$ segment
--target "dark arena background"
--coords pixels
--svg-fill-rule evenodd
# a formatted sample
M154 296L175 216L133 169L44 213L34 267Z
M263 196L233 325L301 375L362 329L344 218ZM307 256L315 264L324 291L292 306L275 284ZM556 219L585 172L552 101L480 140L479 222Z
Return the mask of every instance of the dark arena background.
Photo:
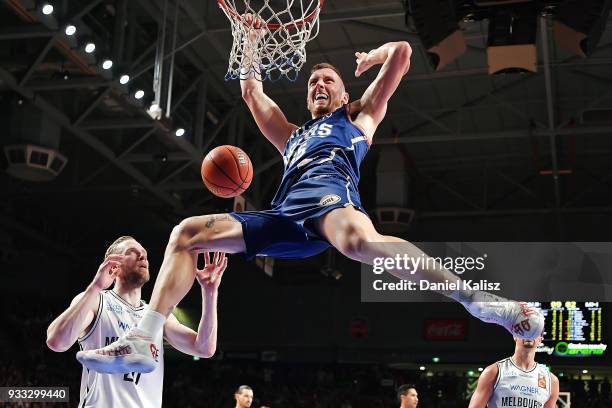
M149 300L172 227L188 216L267 208L283 173L282 157L262 136L242 99L238 81L225 81L232 36L228 19L213 0L3 0L0 4L0 184L0 387L69 386L70 403L0 402L8 407L77 407L82 366L74 359L78 346L57 354L46 346L46 328L92 280L109 244L120 235L132 235L148 250L152 280L143 287L143 299ZM307 45L307 61L296 81L264 82L264 88L292 122L300 124L311 118L306 108L306 84L312 64L327 61L339 67L352 100L361 94L376 76L377 68L355 79L355 51L368 51L390 41L408 41L412 48L411 66L394 95L361 169L360 194L377 230L415 242L611 242L612 226L612 28L609 1L327 0L320 13L320 34ZM254 389L253 407L397 408L396 387L415 383L421 408L467 407L482 368L513 353L514 343L504 328L479 322L456 303L363 302L360 293L360 265L331 249L315 257L301 260L246 259L232 254L219 290L217 351L212 359L198 359L166 347L163 407L233 407L235 388L246 383ZM611 408L612 351L606 348L612 337L612 305L603 299L577 299L568 296L540 304L546 314L545 341L535 357L560 378L559 408ZM219 145L237 145L251 157L254 170L253 184L237 199L214 197L201 182L200 165L207 151ZM198 283L174 311L181 322L197 329L201 308ZM157 92L163 102L161 118L150 108ZM604 279L593 283L610 284L612 269ZM580 345L568 353L567 343Z

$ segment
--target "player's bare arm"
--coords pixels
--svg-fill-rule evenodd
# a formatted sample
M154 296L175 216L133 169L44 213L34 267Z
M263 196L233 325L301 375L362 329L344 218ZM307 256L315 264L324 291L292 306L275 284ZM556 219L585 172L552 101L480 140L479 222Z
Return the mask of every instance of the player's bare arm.
M184 353L205 358L209 358L213 356L216 350L217 338L217 306L218 290L223 273L227 266L227 258L224 252L215 252L211 260L209 252L204 253L205 264L203 269L197 269L197 252L192 252L196 278L201 287L202 297L202 314L197 332L182 324L171 313L164 326L164 337L174 348Z
M243 74L240 81L243 99L246 103L258 127L263 134L277 149L282 154L287 140L297 126L289 122L283 112L273 100L264 93L261 78L256 78L259 74L255 72L252 72ZM251 44L255 43L258 39L262 22L251 15L244 15L244 23L252 27L249 38L244 45L244 53L247 58L254 59L259 57L252 52L253 48Z
M497 364L491 364L483 371L478 380L477 387L470 401L469 408L486 408L488 402L491 397L497 376L498 372Z
M47 344L50 349L57 352L62 352L68 350L76 341L81 335L85 334L94 320L100 302L99 295L100 291L108 288L113 282L119 271L119 265L123 259L123 255L110 255L100 266L93 280L86 290L77 295L72 301L70 306L50 324L47 330Z
M544 403L544 408L555 408L559 394L559 381L557 377L553 374L551 372L551 393L549 398L545 404Z
M365 131L370 143L376 129L385 116L388 101L397 88L403 76L407 73L410 66L411 47L406 41L387 43L378 48L367 53L355 52L357 67L354 75L358 77L372 67L381 64L383 64L377 76L364 93L361 98L351 103L350 110L354 118L354 122Z

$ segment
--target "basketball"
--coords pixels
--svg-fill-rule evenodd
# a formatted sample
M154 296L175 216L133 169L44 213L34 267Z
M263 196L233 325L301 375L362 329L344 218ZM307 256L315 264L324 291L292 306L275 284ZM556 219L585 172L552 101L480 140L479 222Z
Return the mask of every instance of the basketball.
M230 145L222 145L210 151L203 160L201 168L201 173L203 181L210 192L219 197L225 198L229 198L237 196L241 194L250 186L253 176L253 169L250 158L244 151L237 147Z

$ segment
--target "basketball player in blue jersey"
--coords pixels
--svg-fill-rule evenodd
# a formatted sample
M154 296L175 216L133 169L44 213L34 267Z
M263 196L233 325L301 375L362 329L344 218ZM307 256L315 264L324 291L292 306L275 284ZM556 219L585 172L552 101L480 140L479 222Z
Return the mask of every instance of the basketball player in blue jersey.
M392 42L366 53L356 52L356 77L375 66L381 65L379 73L361 97L351 102L339 72L330 64L318 64L313 67L308 81L307 106L312 118L301 127L289 122L277 104L264 93L262 82L253 71L245 72L241 82L242 95L262 133L283 156L285 167L284 174L270 210L201 216L187 218L173 229L151 300L151 307L135 332L101 350L76 354L79 361L92 369L106 371L133 369L133 365L147 365L148 370L155 368L151 358L140 352L119 355L119 351L159 332L171 310L187 293L193 280L189 252L195 248L245 254L248 259L260 254L280 258L303 258L319 253L331 245L350 259L371 264L374 258L395 258L398 248L390 249L388 243L402 243L402 254L417 258L423 254L417 247L399 238L378 234L361 204L357 187L359 180L359 165L370 148L376 129L385 116L387 103L410 66L411 46L406 42ZM442 293L461 302L472 314L485 321L500 324L517 336L531 338L541 332L544 323L541 314L527 306L479 291L460 290ZM414 273L404 270L388 270L394 275L407 280L427 279L431 282L458 281L457 276L437 264L428 268L424 267ZM246 14L243 21L253 29L243 45L246 58L258 61L253 45L258 39L261 22ZM131 350L147 350L144 344Z
M141 288L149 279L147 252L136 240L128 236L123 236L114 241L107 250L103 262L86 290L75 297L68 308L49 325L47 332L47 345L53 350L59 352L67 351L77 340L81 350L90 350L103 347L126 333L139 323L147 305L141 300ZM205 268L197 269L197 255L193 253L192 266L195 276L202 288L202 318L197 332L181 324L174 316L170 315L163 328L152 342L154 346L149 348L149 352L154 353L158 362L156 369L147 374L133 373L129 371L110 375L101 374L83 368L81 383L79 407L111 407L134 408L162 406L163 375L163 336L174 348L187 354L208 358L215 354L217 335L217 298L221 275L227 264L227 258L218 252L209 260L209 254L205 254ZM107 289L114 283L112 290Z
M555 408L559 392L559 382L557 377L544 365L535 362L535 352L543 337L539 336L533 340L526 340L515 338L515 351L513 356L500 361L485 368L478 380L477 387L470 401L469 408L493 408L512 407L535 408Z

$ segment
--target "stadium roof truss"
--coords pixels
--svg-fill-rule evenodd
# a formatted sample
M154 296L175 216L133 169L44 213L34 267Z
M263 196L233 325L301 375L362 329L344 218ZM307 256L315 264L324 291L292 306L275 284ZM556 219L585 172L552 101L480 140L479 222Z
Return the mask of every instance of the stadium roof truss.
M27 184L3 175L3 202L25 196L43 199L47 195L96 194L127 194L158 213L160 208L169 208L170 218L226 210L227 202L214 197L203 188L198 169L205 152L216 145L234 144L244 148L254 162L255 178L246 198L257 207L265 207L280 178L282 160L274 148L262 138L241 99L238 83L223 80L232 39L229 24L214 1L176 0L57 1L54 14L43 17L34 1L7 0L0 7L0 102L8 106L25 101L37 107L63 128L59 150L69 158L69 164L53 183ZM328 60L343 71L347 89L353 96L360 95L374 78L375 71L354 79L354 52L370 50L387 41L409 40L413 49L410 72L401 83L375 138L375 150L402 146L409 154L422 199L415 200L416 215L426 218L529 213L597 212L610 210L612 147L612 119L586 123L584 111L612 110L612 27L609 23L595 51L589 58L576 57L559 48L553 39L551 18L541 17L537 35L538 49L537 73L489 75L487 65L487 21L460 22L467 47L465 54L438 72L431 67L418 35L405 24L405 12L401 1L339 0L326 2L321 18L321 34L308 45L308 64ZM305 97L306 70L296 82L282 81L264 85L292 122L308 120ZM146 111L153 88L155 62L168 73L173 71L171 89L166 79L160 87L165 97L172 90L170 117L155 121ZM158 33L166 20L164 58L156 57ZM80 47L88 40L98 44L93 55L85 54ZM115 61L108 73L98 66L105 56ZM70 38L63 31L66 23L74 24L78 31ZM146 97L137 101L132 95L136 89L144 89ZM123 85L117 80L122 73L130 74L130 81ZM176 127L187 129L184 137L173 135ZM375 175L364 174L365 183Z

